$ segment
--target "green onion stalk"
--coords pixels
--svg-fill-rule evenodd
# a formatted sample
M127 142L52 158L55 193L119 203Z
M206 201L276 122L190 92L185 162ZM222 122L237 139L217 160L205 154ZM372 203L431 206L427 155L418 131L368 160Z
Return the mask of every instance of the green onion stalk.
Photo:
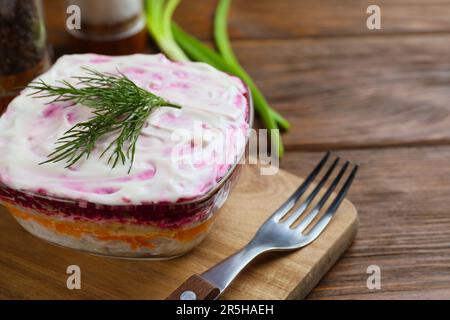
M147 19L149 30L160 49L171 59L178 61L188 61L189 57L196 61L207 63L216 68L223 71L234 75L242 79L248 86L253 96L255 108L267 129L271 131L276 142L279 156L283 156L284 150L278 129L289 130L289 122L273 109L272 109L263 95L251 77L240 64L231 47L227 29L227 22L231 0L220 0L215 13L214 26L214 37L216 46L218 51L212 49L197 39L180 28L172 19L173 13L181 0L147 0Z

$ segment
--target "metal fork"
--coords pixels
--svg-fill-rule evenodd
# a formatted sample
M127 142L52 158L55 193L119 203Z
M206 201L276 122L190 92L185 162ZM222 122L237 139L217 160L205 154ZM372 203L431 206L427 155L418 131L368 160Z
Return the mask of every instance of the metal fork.
M331 184L317 203L301 221L300 220L331 176L336 168L340 159L336 158L312 191L307 195L305 199L296 209L292 210L299 200L306 192L327 162L330 157L329 151L304 181L285 203L269 217L257 232L251 241L242 249L200 275L195 275L191 277L168 297L169 300L206 300L217 299L244 268L256 257L266 252L281 250L293 250L301 248L309 244L319 236L331 220L345 197L353 181L358 170L358 165L353 166L353 168L332 202L317 222L313 223L339 184L350 165L348 161L341 168ZM305 230L310 227L309 231Z

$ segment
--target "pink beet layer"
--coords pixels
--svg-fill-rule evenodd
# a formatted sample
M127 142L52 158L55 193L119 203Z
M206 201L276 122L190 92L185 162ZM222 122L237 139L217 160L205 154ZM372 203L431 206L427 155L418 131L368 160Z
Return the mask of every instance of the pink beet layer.
M77 220L106 221L139 224L149 224L164 228L182 227L184 225L203 220L215 210L218 203L223 202L223 197L228 197L232 187L238 178L241 166L238 164L223 183L211 193L206 196L199 199L181 199L175 203L153 203L138 205L129 205L117 206L101 205L80 200L70 200L54 198L37 193L33 194L20 191L10 188L0 182L0 200L15 205L47 215L58 215Z

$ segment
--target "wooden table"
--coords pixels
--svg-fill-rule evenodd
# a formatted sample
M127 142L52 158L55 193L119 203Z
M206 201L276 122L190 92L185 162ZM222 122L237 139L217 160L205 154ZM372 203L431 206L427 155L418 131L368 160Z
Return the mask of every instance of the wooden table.
M450 0L433 1L415 0L377 0L382 12L382 30L372 31L366 28L366 8L373 2L364 0L342 1L328 0L314 1L304 0L256 1L234 0L230 20L230 32L237 55L245 67L254 78L275 108L291 122L293 128L283 136L287 151L281 166L298 175L304 175L325 150L331 149L344 157L361 163L362 169L349 197L360 211L360 231L353 245L310 295L311 299L354 299L450 298L450 44ZM205 40L211 40L211 21L215 1L205 0L199 1L185 0L176 14L177 21L189 31ZM57 55L68 52L64 24L64 9L60 0L45 0L50 40ZM381 290L369 290L366 286L368 265L378 265L382 271Z

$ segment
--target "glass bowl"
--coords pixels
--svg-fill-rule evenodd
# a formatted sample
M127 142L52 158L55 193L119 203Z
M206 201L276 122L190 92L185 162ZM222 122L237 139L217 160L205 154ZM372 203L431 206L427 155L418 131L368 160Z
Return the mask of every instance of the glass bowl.
M61 198L20 190L13 189L0 182L0 204L4 205L18 222L30 233L53 244L101 255L126 258L166 259L180 256L197 246L209 233L219 210L227 199L240 174L242 164L238 161L230 167L228 171L209 192L200 197L188 200L182 199L174 203L167 203L163 202L137 205L107 205L78 200ZM251 129L253 119L253 106L251 95L247 90L248 109L247 120ZM246 147L240 160L246 157ZM249 134L247 134L246 143L248 147Z

